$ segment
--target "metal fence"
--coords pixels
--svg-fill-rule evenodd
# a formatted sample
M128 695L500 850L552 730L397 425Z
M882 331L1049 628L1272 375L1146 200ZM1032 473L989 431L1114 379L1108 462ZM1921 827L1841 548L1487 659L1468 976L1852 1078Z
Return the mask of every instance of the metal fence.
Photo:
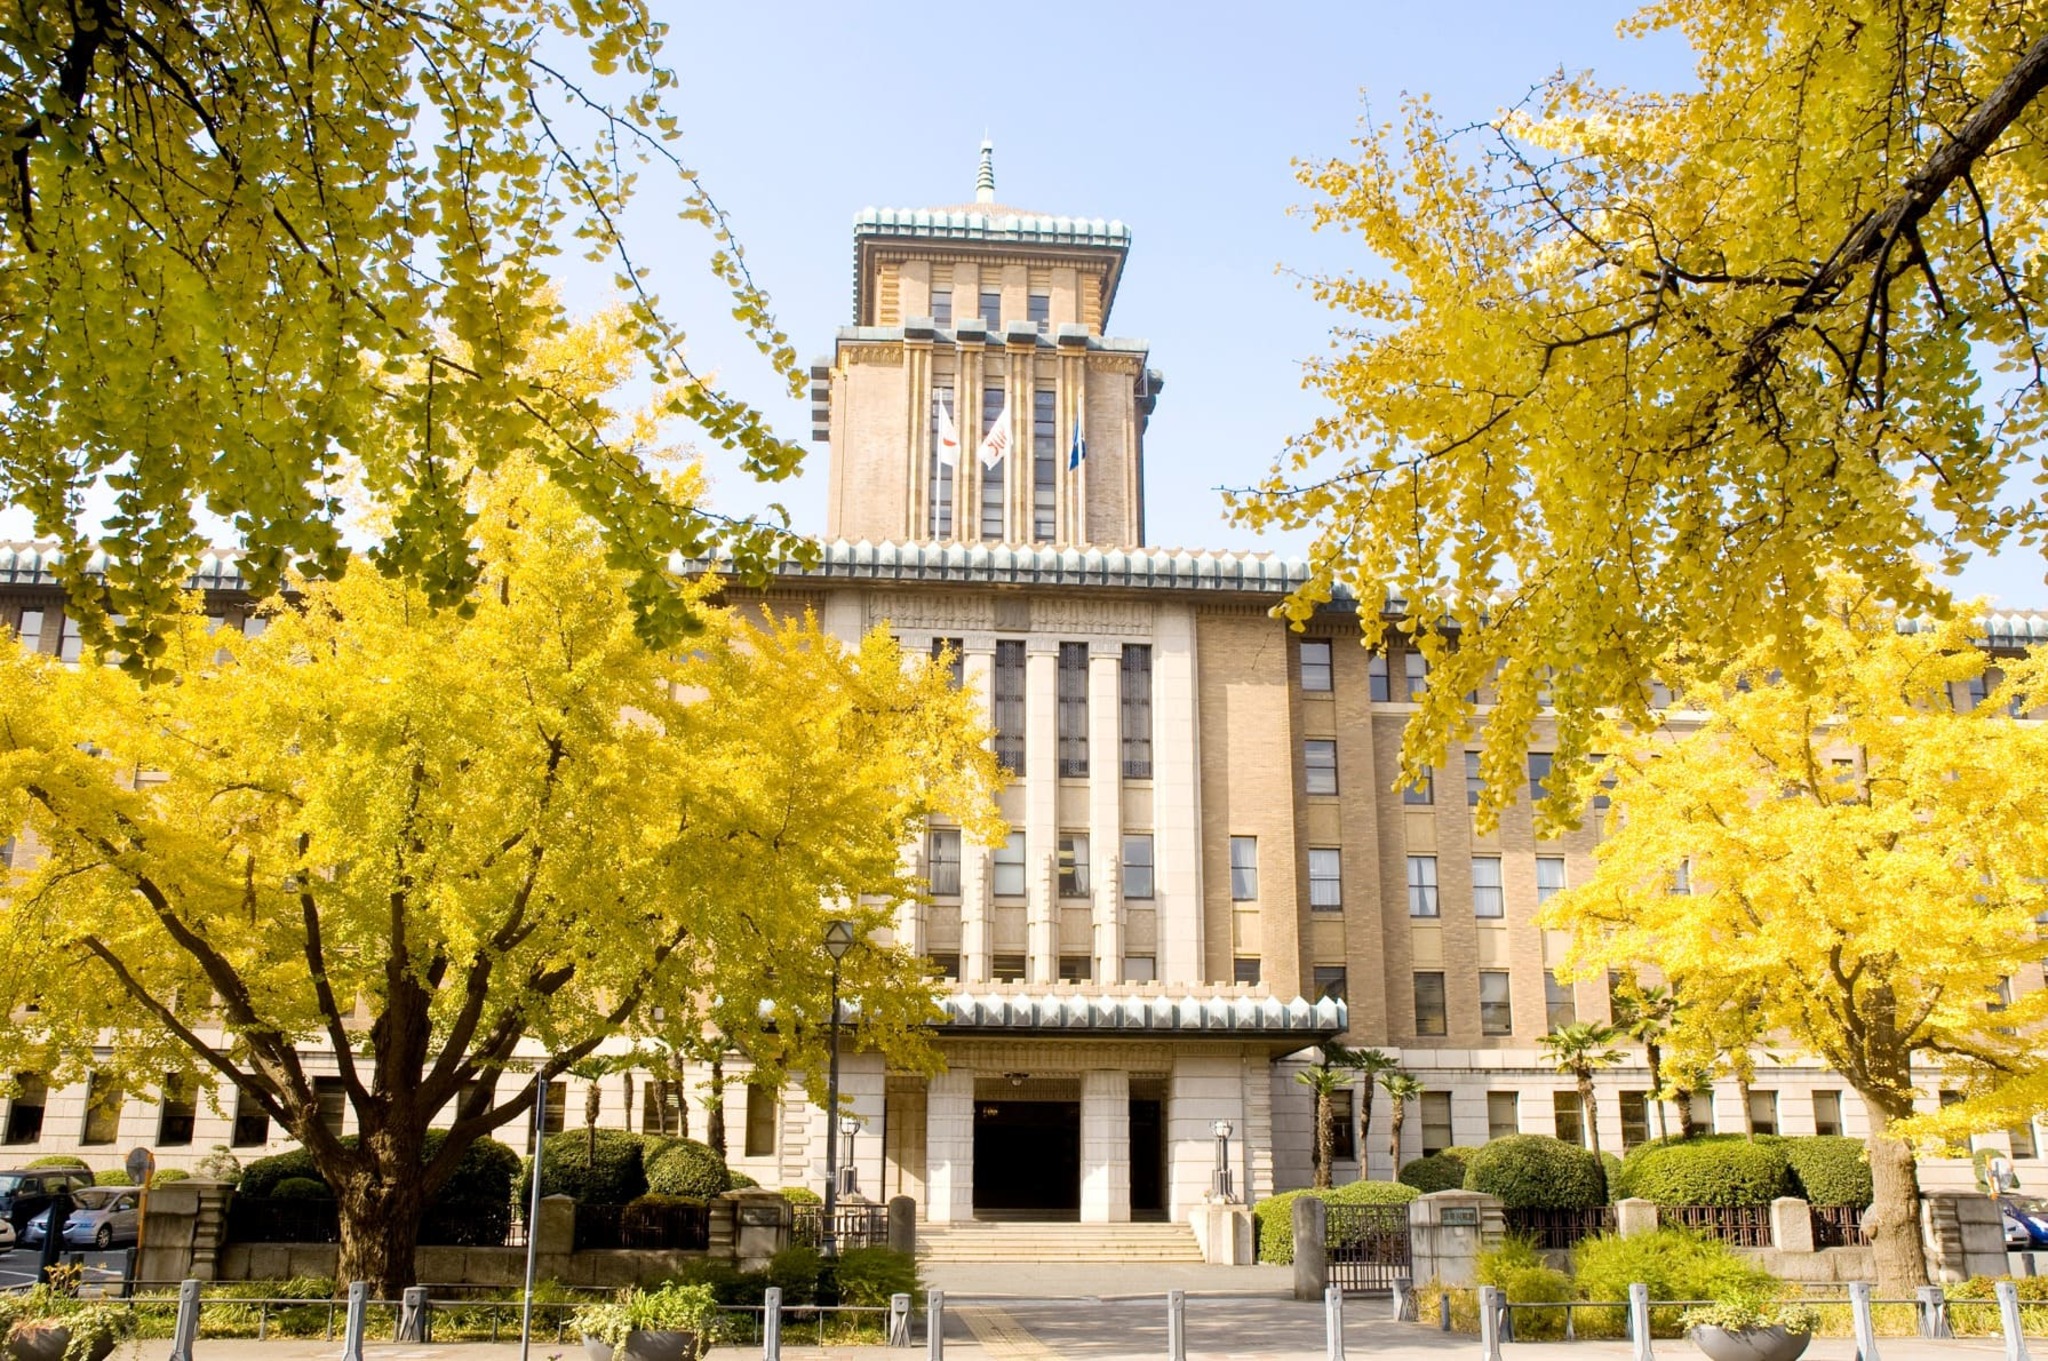
M630 1249L703 1251L709 1248L709 1210L703 1203L685 1201L647 1200L620 1205L577 1202L575 1207L574 1250Z
M1861 1223L1865 1208L1852 1205L1811 1205L1810 1209L1814 1246L1820 1248L1870 1245L1870 1240Z
M838 1205L834 1217L834 1235L839 1249L888 1246L888 1214L886 1205ZM793 1240L797 1243L815 1247L822 1246L824 1234L824 1218L822 1205L798 1205L794 1207Z
M1325 1204L1325 1245L1330 1283L1348 1292L1392 1290L1397 1280L1411 1275L1411 1243L1407 1206Z
M1659 1206L1658 1213L1660 1226L1685 1228L1735 1247L1766 1248L1774 1246L1768 1207L1692 1206Z
M1585 1238L1614 1231L1615 1213L1611 1205L1572 1209L1506 1209L1504 1213L1506 1229L1512 1235L1530 1240L1540 1250L1569 1250Z

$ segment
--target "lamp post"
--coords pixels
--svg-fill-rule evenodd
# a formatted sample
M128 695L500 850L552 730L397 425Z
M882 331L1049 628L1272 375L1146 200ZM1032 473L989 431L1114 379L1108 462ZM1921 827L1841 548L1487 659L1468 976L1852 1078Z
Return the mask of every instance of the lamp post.
M826 1182L824 1194L821 1254L827 1261L837 1257L836 1215L838 1182L837 1143L839 1111L839 994L841 961L855 941L853 924L844 920L834 920L827 924L823 943L832 963L829 1022L830 1046L826 1132Z
M1215 1199L1221 1202L1228 1202L1234 1199L1229 1158L1229 1142L1233 1127L1231 1121L1219 1119L1212 1124L1212 1132L1216 1139L1216 1160L1212 1188Z
M845 1161L841 1171L842 1184L840 1194L849 1197L857 1194L856 1136L864 1126L863 1118L849 1113L840 1120L840 1131L846 1138Z

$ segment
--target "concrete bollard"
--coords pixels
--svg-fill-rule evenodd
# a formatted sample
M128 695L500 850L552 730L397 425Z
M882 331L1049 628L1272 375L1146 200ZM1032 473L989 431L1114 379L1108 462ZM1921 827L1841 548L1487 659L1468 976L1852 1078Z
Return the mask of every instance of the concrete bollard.
M895 1348L907 1348L911 1346L910 1329L909 1323L912 1301L910 1293L893 1293L890 1298L890 1311L888 1327L888 1346Z
M1653 1361L1653 1355L1648 1286L1640 1282L1629 1285L1628 1314L1634 1361Z
M1852 1282L1847 1286L1852 1317L1852 1331L1857 1361L1879 1361L1871 1304L1872 1285L1867 1282Z
M363 1345L368 1288L366 1282L352 1282L348 1289L346 1318L341 1361L363 1361Z
M1326 1361L1345 1361L1344 1322L1344 1301L1342 1288L1332 1284L1325 1290Z
M944 1311L944 1291L935 1289L928 1292L927 1319L927 1351L928 1361L942 1361L943 1355Z
M1168 1292L1167 1300L1168 1312L1168 1351L1169 1361L1185 1361L1186 1355L1185 1322L1185 1292L1177 1289Z
M1919 1335L1925 1339L1952 1339L1954 1335L1943 1288L1938 1284L1917 1287Z
M1442 1289L1439 1294L1439 1330L1447 1334L1452 1331L1452 1308L1448 1289Z
M200 1282L194 1279L186 1279L180 1283L173 1339L168 1361L193 1361L193 1353L199 1325Z
M427 1291L423 1286L407 1287L403 1292L394 1341L425 1343L431 1340L431 1322Z
M2022 1329L2022 1321L2016 1287L2012 1281L1999 1281L1995 1286L2003 1335L2005 1361L2030 1361L2030 1355Z
M1480 1361L1502 1361L1501 1312L1501 1292L1496 1286L1482 1285L1477 1288L1477 1303L1481 1356Z
M888 1245L891 1250L913 1256L916 1251L916 1201L910 1196L898 1196L890 1199L887 1205L887 1223Z
M779 1361L781 1348L782 1292L780 1287L770 1286L764 1291L762 1333L763 1361Z
M1418 1303L1417 1296L1411 1276L1395 1276L1391 1301L1393 1322L1415 1322L1418 1318Z
M1304 1301L1319 1300L1329 1282L1326 1236L1327 1226L1327 1209L1323 1201L1312 1196L1303 1196L1296 1199L1291 1208L1291 1224L1294 1247L1293 1284L1295 1300Z

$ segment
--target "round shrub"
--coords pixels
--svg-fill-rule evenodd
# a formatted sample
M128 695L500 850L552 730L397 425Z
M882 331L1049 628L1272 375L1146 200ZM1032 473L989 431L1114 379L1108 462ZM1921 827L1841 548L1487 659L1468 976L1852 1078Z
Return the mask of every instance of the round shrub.
M303 1148L293 1148L282 1153L251 1161L243 1168L237 1183L237 1194L250 1198L274 1197L278 1184L288 1179L322 1181L311 1153Z
M1292 1205L1296 1199L1306 1196L1338 1204L1407 1205L1421 1194L1415 1187L1396 1182L1359 1181L1326 1190L1304 1189L1283 1192L1259 1202L1253 1209L1258 1228L1258 1259L1265 1262L1291 1263L1293 1259Z
M757 1180L741 1172L729 1171L731 1190L759 1188L760 1184Z
M707 1145L689 1140L679 1140L645 1165L646 1183L650 1191L662 1195L688 1197L705 1200L732 1188L732 1177L724 1161Z
M1464 1184L1468 1160L1474 1149L1446 1148L1438 1153L1412 1160L1400 1168L1398 1180L1425 1194L1446 1190L1461 1189Z
M465 1150L453 1171L427 1201L418 1239L422 1245L499 1246L504 1242L512 1218L511 1199L521 1161L516 1151L501 1141L480 1137ZM430 1161L446 1142L446 1131L434 1130L426 1135L422 1156Z
M1623 1198L1625 1194L1621 1188L1625 1185L1624 1163L1622 1158L1610 1152L1603 1151L1599 1156L1607 1187L1607 1203L1612 1204Z
M819 1280L824 1268L823 1259L818 1249L807 1245L793 1244L777 1252L771 1257L767 1273L768 1284L781 1288L785 1304L811 1304L816 1302Z
M1630 1194L1664 1206L1763 1206L1788 1191L1791 1170L1783 1147L1732 1137L1673 1143L1646 1154L1628 1175Z
M325 1182L314 1178L300 1177L286 1177L275 1184L269 1191L270 1198L284 1200L329 1200L333 1198L331 1190Z
M590 1157L592 1142L588 1130L573 1130L551 1135L545 1140L541 1188L542 1196L567 1195L584 1203L625 1205L649 1191L639 1137L619 1130L597 1130L594 1142L596 1157ZM530 1159L520 1181L519 1202L527 1204L531 1183Z
M913 1296L913 1308L921 1303L917 1266L914 1256L877 1246L848 1249L841 1254L836 1270L836 1277L844 1305L867 1307L887 1307L893 1294L904 1293Z
M153 1173L149 1183L152 1188L165 1185L174 1182L189 1180L192 1174L184 1170L175 1168L160 1168Z
M1651 1300L1716 1300L1768 1291L1774 1295L1783 1287L1771 1274L1724 1243L1678 1229L1663 1229L1628 1237L1606 1234L1583 1240L1572 1250L1573 1271L1581 1298L1602 1301L1627 1299L1630 1283L1646 1283ZM1679 1307L1665 1306L1652 1309L1652 1330L1657 1336L1676 1336ZM1621 1310L1591 1311L1593 1323L1619 1331ZM1604 1319L1596 1317L1606 1311L1615 1317Z
M134 1187L134 1180L123 1167L98 1171L94 1174L93 1181L95 1186L112 1187Z
M822 1197L820 1193L808 1187L799 1186L781 1188L778 1194L793 1206L822 1205Z
M66 1168L90 1171L90 1166L81 1158L71 1155L48 1155L35 1159L25 1165L30 1169L45 1168Z
M1465 1188L1496 1196L1510 1209L1577 1209L1598 1206L1606 1202L1606 1179L1600 1161L1588 1150L1550 1136L1521 1134L1500 1138L1475 1151L1468 1160Z
M1816 1205L1838 1205L1869 1206L1874 1196L1872 1176L1863 1141L1843 1136L1798 1136L1784 1139L1778 1146L1788 1159L1795 1193Z
M1499 1248L1481 1253L1475 1268L1478 1284L1500 1287L1509 1303L1560 1303L1575 1298L1573 1281L1565 1273L1548 1266L1539 1250L1526 1238L1508 1237ZM1517 1339L1527 1341L1555 1340L1563 1337L1563 1316L1561 1311L1525 1311L1515 1321Z

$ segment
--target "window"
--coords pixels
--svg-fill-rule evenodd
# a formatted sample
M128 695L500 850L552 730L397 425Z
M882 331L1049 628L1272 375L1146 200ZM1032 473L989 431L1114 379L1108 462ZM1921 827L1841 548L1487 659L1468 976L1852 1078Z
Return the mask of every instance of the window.
M779 1107L778 1092L773 1088L764 1084L749 1082L746 1087L745 1132L744 1155L750 1157L774 1156L776 1150L776 1137Z
M1434 804L1434 784L1433 767L1425 766L1416 782L1403 789L1403 804L1413 806L1429 806Z
M1092 979L1092 958L1086 955L1061 955L1058 960L1058 978L1064 982L1084 982Z
M932 391L930 445L932 451L929 498L930 505L929 522L930 533L936 538L951 538L954 532L954 497L960 457L958 423L953 420L953 391L950 385L942 386L935 384ZM942 459L939 452L942 433L950 425L956 444L951 463Z
M1519 1133L1518 1093L1494 1091L1487 1093L1488 1137L1489 1141L1510 1136Z
M1153 774L1152 751L1152 647L1142 644L1127 644L1123 647L1120 666L1120 723L1122 774L1125 779L1151 779Z
M1123 981L1127 983L1150 983L1156 981L1156 956L1127 955L1124 960L1123 969Z
M1311 848L1308 853L1309 904L1314 911L1342 911L1342 899L1341 850L1334 848Z
M1410 650L1403 653L1404 698L1411 702L1419 702L1426 693L1428 668L1426 656L1417 651Z
M1058 836L1058 894L1062 897L1086 897L1090 892L1089 840L1086 834L1067 832Z
M67 611L60 619L58 641L58 655L60 660L66 662L76 662L80 660L83 645L77 622Z
M958 895L961 890L961 865L962 849L961 830L956 828L933 828L928 833L928 873L931 892L935 895Z
M948 287L931 289L930 302L932 317L935 326L942 328L950 328L953 322L952 309L952 288Z
M105 1074L95 1072L89 1077L85 1120L80 1142L87 1145L113 1144L119 1140L120 1119L124 1096L120 1083Z
M1304 742L1304 757L1306 792L1311 795L1334 795L1338 793L1336 744L1334 740L1311 739Z
M1479 807L1485 786L1481 768L1481 753L1467 750L1464 754L1466 789L1468 807Z
M1355 1123L1353 1117L1354 1092L1348 1087L1332 1094L1329 1103L1329 1122L1330 1140L1333 1160L1351 1160L1357 1157L1354 1135Z
M1581 1145L1585 1144L1585 1135L1582 1105L1578 1093L1572 1090L1560 1090L1553 1093L1553 1116L1555 1128L1555 1137L1564 1142Z
M1479 974L1481 1033L1488 1036L1509 1036L1513 1033L1510 976L1506 971L1483 970Z
M156 1143L166 1147L188 1146L193 1143L196 1111L196 1086L191 1076L172 1074L165 1077Z
M1673 895L1689 895L1692 891L1689 859L1682 859L1671 873L1669 890Z
M1318 1000L1325 998L1345 999L1348 989L1346 967L1341 965L1330 966L1318 965L1313 968L1314 997Z
M39 1142L43 1125L47 1092L46 1082L39 1074L17 1073L14 1080L15 1091L9 1102L4 1142L9 1145L25 1145Z
M2007 1132L2012 1157L2016 1159L2033 1159L2039 1156L2038 1145L2032 1124L2030 1122L2009 1128Z
M999 289L984 289L979 292L979 314L986 327L992 331L1000 327L1001 317L1001 293Z
M1088 643L1062 642L1058 646L1056 723L1058 756L1058 774L1062 777L1086 777L1089 772L1088 729Z
M1760 1135L1776 1135L1778 1131L1778 1107L1777 1092L1770 1090L1752 1090L1749 1094L1748 1113L1751 1132Z
M1475 917L1496 919L1504 917L1504 894L1502 880L1501 859L1497 856L1474 856L1471 862L1473 909Z
M1050 296L1048 292L1032 291L1027 294L1027 319L1042 331L1050 324Z
M685 1113L683 1084L678 1080L649 1077L642 1086L642 1133L662 1136L682 1136Z
M1332 688L1332 644L1326 640L1305 640L1300 643L1301 688L1307 692L1330 692Z
M1420 1117L1422 1152L1424 1156L1432 1156L1453 1145L1451 1096L1448 1092L1425 1092L1420 1097Z
M1375 702L1389 702L1391 697L1390 693L1387 656L1383 653L1373 653L1368 660L1369 698Z
M1010 775L1024 774L1026 706L1025 698L1026 672L1025 643L1020 640L997 640L993 668L992 717L995 730L995 753L1000 764Z
M548 1083L544 1098L543 1133L553 1134L562 1132L566 1124L567 1090L567 1080L558 1080ZM325 1112L323 1102L323 1120Z
M1057 479L1059 459L1055 390L1050 386L1039 386L1033 391L1033 432L1032 455L1033 483L1033 539L1048 543L1057 535Z
M1624 1152L1646 1141L1649 1137L1648 1093L1641 1091L1622 1091L1620 1095L1620 1110L1621 1130Z
M22 647L27 651L34 652L40 650L41 635L43 627L44 611L24 609L21 613L16 630Z
M1233 982L1240 985L1257 985L1261 978L1261 961L1255 957L1236 957L1233 962Z
M231 1144L236 1147L260 1147L269 1141L270 1118L258 1101L238 1087L236 1093L231 1139Z
M1231 896L1233 901L1255 901L1259 895L1257 851L1257 838L1248 836L1234 836L1230 838Z
M1539 906L1566 887L1565 860L1561 857L1538 856L1536 862L1537 902Z
M1005 495L1004 481L1006 468L1012 460L1006 457L992 466L983 465L980 470L981 494L981 535L982 539L1002 541L1006 536ZM984 386L983 405L980 428L984 432L991 431L1004 414L1007 393L1000 382Z
M948 669L952 686L956 689L962 688L964 684L964 651L963 640L959 638L935 637L931 644L931 655L934 661L943 663Z
M1123 839L1123 894L1125 898L1147 900L1154 896L1154 851L1152 834L1127 834Z
M8 869L13 867L16 849L16 840L10 837L0 841L0 869Z
M1815 1131L1816 1135L1840 1136L1843 1132L1841 1092L1833 1090L1818 1090L1812 1094Z
M1026 978L1026 956L1019 954L993 955L991 962L991 970L993 981L1000 982L1023 982Z
M1709 1134L1716 1133L1716 1124L1712 1090L1690 1093L1686 1102L1687 1119L1696 1132Z
M1547 784L1553 769L1553 753L1533 752L1528 755L1529 789L1531 802L1540 802L1548 796Z
M1608 771L1599 778L1591 800L1591 806L1596 810L1605 810L1611 807L1611 791L1617 786L1617 777L1612 771ZM1590 764L1597 769L1604 765L1608 758L1603 754L1592 754L1588 759Z
M927 955L931 973L940 979L957 983L960 977L960 955L956 952L934 952Z
M1445 996L1445 975L1440 971L1416 972L1413 976L1415 1033L1419 1036L1445 1036L1447 1032L1447 1012Z
M244 616L240 626L241 632L246 639L254 640L263 636L267 630L269 622L267 617L255 614Z
M1025 838L1023 832L1011 832L1002 846L994 849L992 860L993 878L992 893L999 897L1023 897L1026 893L1025 854Z
M1439 916L1436 856L1408 856L1407 863L1408 906L1410 917L1435 918Z
M1552 1032L1576 1022L1575 994L1572 986L1559 980L1554 971L1546 970L1544 974L1547 1026Z

